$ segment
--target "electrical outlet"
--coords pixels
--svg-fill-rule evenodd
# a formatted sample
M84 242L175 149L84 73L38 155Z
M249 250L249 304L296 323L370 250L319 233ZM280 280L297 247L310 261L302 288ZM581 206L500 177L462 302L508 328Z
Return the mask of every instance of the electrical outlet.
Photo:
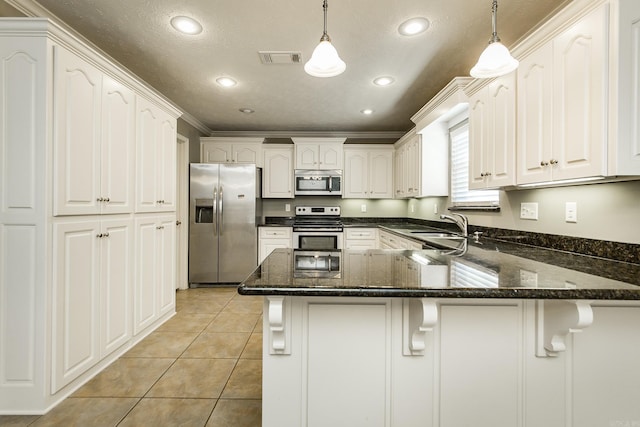
M367 208L366 204L362 204L361 207L361 212L363 213L367 212Z
M436 214L438 213L438 204L436 203L434 203L433 208L433 213Z
M575 202L566 202L565 209L565 222L573 223L577 223L577 203Z
M532 203L521 203L520 219L524 219L533 220L538 220L538 205L537 201Z
M520 286L523 287L530 287L528 288L537 287L538 285L538 276L536 272L532 272L527 270L520 270Z
M287 203L285 205L285 210L286 212L290 212L291 210L291 204Z

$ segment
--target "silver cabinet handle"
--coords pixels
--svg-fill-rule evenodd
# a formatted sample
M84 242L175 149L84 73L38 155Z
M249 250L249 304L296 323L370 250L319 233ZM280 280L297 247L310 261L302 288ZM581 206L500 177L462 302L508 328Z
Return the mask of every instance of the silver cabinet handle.
M100 234L97 234L96 237L98 238L102 238L104 236L101 232Z
M161 230L165 228L164 226L157 226L156 229Z
M102 202L104 199L101 197L100 197L96 199L98 202Z
M551 166L552 165L554 165L558 163L558 160L552 159L550 161Z
M550 164L547 162L541 161L540 164L540 166L545 167L543 166L547 166Z
M181 221L179 220L176 221L176 226L180 226L181 225Z

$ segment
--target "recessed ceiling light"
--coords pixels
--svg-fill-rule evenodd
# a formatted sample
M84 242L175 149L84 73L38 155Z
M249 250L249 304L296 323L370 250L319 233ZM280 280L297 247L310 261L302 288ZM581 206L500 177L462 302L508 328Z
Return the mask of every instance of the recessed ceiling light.
M240 108L239 111L246 114L250 114L255 112L256 111L250 108Z
M373 82L375 85L382 86L386 86L391 85L395 81L392 77L388 76L382 76L374 79Z
M419 34L425 31L429 28L430 23L426 18L420 17L415 17L417 18L412 18L402 23L398 28L398 32L402 35L407 36L411 36Z
M236 85L237 83L235 80L229 77L221 77L216 79L216 82L220 85L224 87L231 87Z
M184 16L176 16L171 19L171 25L178 31L184 34L195 35L201 33L203 29L201 24L195 20L191 18Z
M360 111L362 112L361 113L365 115L372 115L374 111L371 109L364 109Z

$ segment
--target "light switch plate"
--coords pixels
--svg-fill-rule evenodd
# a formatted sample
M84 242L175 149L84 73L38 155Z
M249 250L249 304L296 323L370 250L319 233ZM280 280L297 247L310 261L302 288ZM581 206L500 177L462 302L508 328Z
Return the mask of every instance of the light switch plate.
M366 204L362 204L361 207L361 212L363 212L363 213L367 212L367 208Z
M533 202L531 203L521 203L521 207L520 216L521 219L534 220L538 220L538 202Z
M565 209L565 221L571 223L577 223L577 203L575 202L566 202Z
M286 212L290 212L291 210L291 204L287 203L285 205L285 210Z

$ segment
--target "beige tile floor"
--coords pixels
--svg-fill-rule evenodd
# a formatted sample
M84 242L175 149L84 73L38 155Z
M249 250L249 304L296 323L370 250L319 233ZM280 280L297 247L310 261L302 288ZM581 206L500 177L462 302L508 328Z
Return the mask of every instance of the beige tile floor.
M238 295L235 288L202 288L177 291L176 300L177 314L98 375L44 416L0 416L0 426L92 426L171 426L248 427L261 426L262 328L262 298Z

